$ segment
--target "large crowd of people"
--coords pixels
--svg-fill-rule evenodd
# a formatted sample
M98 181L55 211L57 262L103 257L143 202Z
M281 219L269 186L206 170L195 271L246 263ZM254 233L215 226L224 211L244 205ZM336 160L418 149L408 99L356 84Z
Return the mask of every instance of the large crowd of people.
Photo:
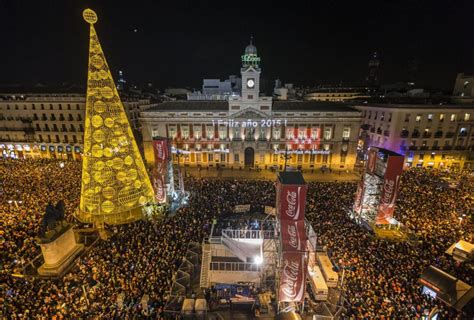
M145 220L112 228L109 240L99 242L76 261L74 266L62 279L52 280L14 276L21 273L22 266L41 252L35 241L44 209L49 202L65 201L67 218L73 223L72 213L79 204L81 162L64 161L63 167L58 160L3 160L0 164L0 307L0 318L19 319L101 319L149 317L153 319L165 319L164 308L174 276L191 241L200 242L209 232L215 218L232 215L236 205L249 203L254 210L263 211L264 206L275 206L275 187L273 181L186 179L186 189L190 191L189 205L178 210L177 214L157 220ZM306 214L318 236L318 245L325 246L336 265L354 267L345 274L344 289L346 307L345 318L386 319L416 319L436 305L441 311L441 319L452 319L460 315L442 303L422 294L418 281L421 272L428 266L433 264L457 276L467 283L473 284L473 273L443 254L447 247L460 239L472 240L473 224L467 217L473 206L473 183L458 173L461 183L457 188L439 190L440 179L445 173L420 169L412 169L404 173L400 195L396 210L396 218L414 231L419 241L415 243L378 240L349 218L345 209L353 204L356 183L343 183L313 182L309 184ZM149 297L146 310L141 302L145 294ZM220 228L233 227L226 224ZM464 213L466 218L458 219Z

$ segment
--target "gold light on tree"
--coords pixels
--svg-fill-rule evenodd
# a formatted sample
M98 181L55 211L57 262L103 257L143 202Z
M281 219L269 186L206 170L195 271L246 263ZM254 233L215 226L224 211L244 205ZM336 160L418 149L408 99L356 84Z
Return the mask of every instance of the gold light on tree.
M78 215L79 219L86 221L104 222L110 224L119 224L139 220L142 216L141 207L154 199L153 190L129 123L96 33L94 26L98 19L96 13L87 8L83 13L84 20L90 24L90 38L86 108L82 178L80 209Z

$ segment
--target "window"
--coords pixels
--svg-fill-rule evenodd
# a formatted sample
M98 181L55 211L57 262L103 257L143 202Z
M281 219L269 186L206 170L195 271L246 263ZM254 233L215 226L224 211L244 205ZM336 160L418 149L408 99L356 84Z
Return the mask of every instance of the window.
M302 154L298 154L297 156L297 160L298 162L302 162L303 158L303 155Z
M202 136L202 126L200 125L194 125L194 129L193 131L195 140L196 139L200 139Z
M223 126L220 126L219 129L219 138L222 139L226 139L227 137L227 127Z
M221 153L220 157L220 161L223 162L227 161L226 160L226 154L225 153Z
M383 121L385 117L384 112L382 112L381 115L380 120Z
M260 162L262 165L265 161L265 155L264 154L260 154Z
M63 105L59 104L59 110L62 110L62 106Z
M343 164L346 162L346 153L341 153L340 158L340 163Z
M77 143L77 139L76 135L73 135L73 142L76 143Z
M470 113L465 113L464 116L464 121L469 121L470 119Z
M50 104L50 110L53 110L53 106L54 105Z
M433 114L428 114L427 119L429 120L427 121L432 121L433 119Z
M418 114L415 119L416 122L420 122L421 121L421 117L423 117L419 114Z
M405 114L405 120L403 121L408 122L409 122L410 118L410 114Z
M168 137L172 138L170 139L175 139L177 134L177 130L175 126L169 126L168 129Z
M181 134L183 139L189 139L189 125L181 125Z
M196 160L197 162L201 162L202 161L201 157L201 153L196 153Z
M287 139L293 139L294 137L294 129L292 128L287 128L286 132L287 130L286 135Z
M71 110L71 105L69 104L67 104L67 110Z
M350 129L349 127L345 127L343 130L342 137L344 139L349 139L350 135Z
M313 139L314 140L319 139L319 127L313 127L311 130L311 139Z
M310 154L310 162L313 163L315 162L316 155L314 154Z
M214 154L210 153L208 155L208 160L209 162L213 162L214 160Z
M60 141L59 135L55 135L56 141L56 143L59 143Z
M253 99L253 95L249 95L248 94L247 99L251 100L249 99Z
M64 142L67 143L68 143L68 137L66 134L64 137Z
M435 152L432 152L430 156L430 159L433 160L435 159Z
M424 160L424 153L420 153L419 156L419 160L422 161Z
M44 110L44 104L41 104L41 110Z
M240 110L240 106L233 106L232 105L231 110Z
M207 139L213 139L214 135L214 127L210 125L206 126L206 135Z
M331 139L332 133L332 128L330 127L325 127L324 130L324 139L327 140Z
M456 114L451 114L450 119L451 123L452 122L456 121Z
M42 135L38 135L39 141L42 142L43 142L43 138Z
M273 154L272 159L273 157L273 161L274 163L278 162L278 154Z
M376 120L378 116L378 112L376 111L374 116L374 120Z
M275 127L273 130L273 138L276 140L280 139L281 135L281 129L279 127Z
M239 155L240 154L236 153L234 155L234 162L239 163L240 162Z
M442 122L444 121L445 115L444 114L440 114L439 117L439 121Z
M76 104L76 110L80 110L80 108L79 104Z
M371 111L369 111L368 118L369 119L371 119Z

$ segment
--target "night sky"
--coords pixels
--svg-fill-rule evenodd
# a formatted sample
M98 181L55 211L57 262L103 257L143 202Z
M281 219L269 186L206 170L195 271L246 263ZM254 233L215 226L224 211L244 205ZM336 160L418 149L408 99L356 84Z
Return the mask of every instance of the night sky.
M88 27L82 18L82 11L89 6L100 16L96 28L110 66L115 76L118 70L123 70L127 81L137 83L151 82L161 89L170 86L200 87L203 78L226 78L231 74L239 74L240 57L252 34L262 60L263 77L272 81L278 77L284 82L305 85L327 83L362 84L367 74L367 64L371 51L380 51L383 63L383 84L408 80L409 66L416 60L418 65L417 82L422 85L452 90L456 72L474 72L474 1L396 1L380 0L376 2L352 1L285 1L283 5L272 1L207 1L203 0L175 1L59 1L0 0L0 22L1 56L0 85L41 83L48 84L69 83L84 86L86 79L88 41Z

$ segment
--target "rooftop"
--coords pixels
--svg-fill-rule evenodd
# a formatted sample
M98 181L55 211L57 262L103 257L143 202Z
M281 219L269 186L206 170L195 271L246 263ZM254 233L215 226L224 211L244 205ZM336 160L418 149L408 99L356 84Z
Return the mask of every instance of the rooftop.
M273 101L273 111L311 111L334 112L360 112L348 104L340 103L323 102L317 101Z
M450 104L432 104L434 105L426 104L357 104L356 107L369 108L375 108L398 109L436 109L474 109L474 104L456 104L458 105Z
M190 100L181 100L177 101L170 101L161 103L151 108L146 110L145 112L163 111L228 111L229 107L227 101L212 101Z

